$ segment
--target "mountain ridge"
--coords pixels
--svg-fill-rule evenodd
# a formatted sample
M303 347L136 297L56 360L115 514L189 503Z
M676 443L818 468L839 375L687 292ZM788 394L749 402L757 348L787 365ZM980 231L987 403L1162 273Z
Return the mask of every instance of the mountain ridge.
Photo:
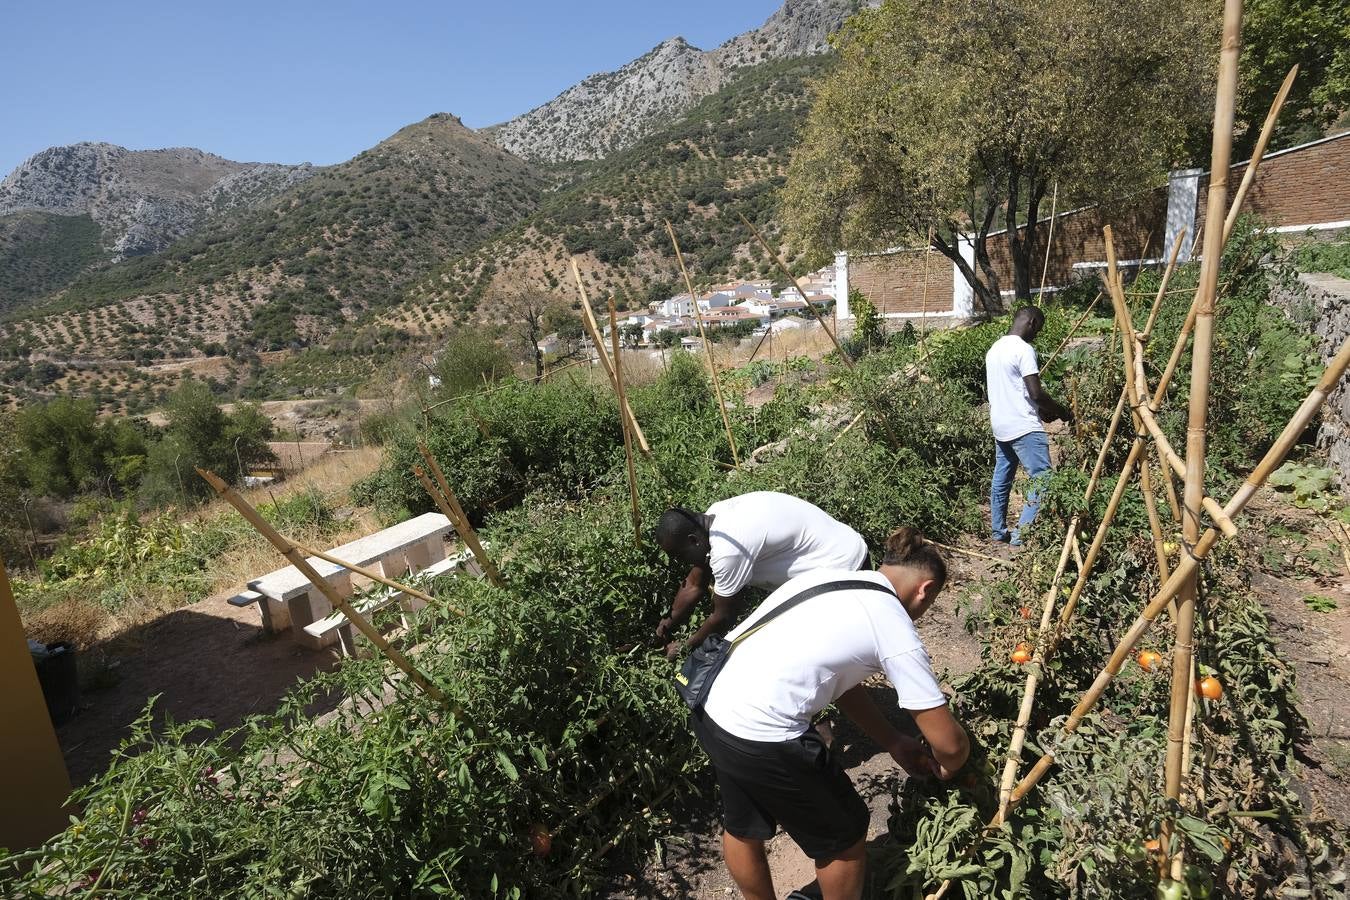
M87 215L100 227L102 247L116 259L158 252L185 235L208 216L251 205L312 177L318 168L307 163L296 165L233 161L196 148L179 147L150 150L132 150L105 142L83 142L48 148L28 158L0 181L0 216L28 212L73 216Z
M859 8L879 5L880 0L786 0L760 28L735 36L712 50L700 50L681 37L667 39L640 57L615 70L591 75L547 102L505 122L479 130L518 156L537 162L557 163L599 159L634 146L639 140L672 123L703 99L724 87L738 70L765 62L822 52L828 45L828 37Z

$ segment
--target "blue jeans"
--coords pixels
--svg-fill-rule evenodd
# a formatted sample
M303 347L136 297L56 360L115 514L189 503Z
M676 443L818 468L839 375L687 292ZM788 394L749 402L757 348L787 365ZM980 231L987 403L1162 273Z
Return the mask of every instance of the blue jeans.
M1009 540L1015 545L1020 544L1019 533L1034 520L1038 510L1040 489L1038 478L1051 470L1048 438L1044 431L1037 430L1008 441L995 441L995 459L991 491L991 523L993 539L1000 541ZM1032 485L1026 496L1017 528L1010 534L1006 526L1007 509L1012 485L1019 464L1025 469L1032 480Z

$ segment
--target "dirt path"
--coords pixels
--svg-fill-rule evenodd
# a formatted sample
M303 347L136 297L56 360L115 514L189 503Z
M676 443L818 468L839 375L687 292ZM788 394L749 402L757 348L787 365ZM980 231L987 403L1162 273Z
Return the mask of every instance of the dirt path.
M1260 518L1259 537L1249 544L1252 585L1271 620L1271 629L1280 653L1294 668L1300 710L1307 719L1307 737L1296 753L1298 764L1291 773L1295 788L1312 817L1329 817L1350 829L1350 707L1345 700L1350 694L1350 568L1342 555L1339 542L1333 541L1322 518L1268 494L1262 495L1254 513Z
M228 604L231 591L174 611L127 632L87 656L85 678L107 686L84 689L78 713L56 730L73 785L83 784L106 768L109 755L129 736L129 727L141 714L151 696L160 695L154 709L159 723L166 717L178 722L207 717L224 729L238 724L249 714L267 712L296 681L337 663L332 653L311 651L298 646L287 633L269 636L262 632L256 607L238 608Z

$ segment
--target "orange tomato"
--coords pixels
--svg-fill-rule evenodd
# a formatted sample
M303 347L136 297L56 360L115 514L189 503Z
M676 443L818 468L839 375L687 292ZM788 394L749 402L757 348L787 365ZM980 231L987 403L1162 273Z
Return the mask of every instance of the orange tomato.
M1144 650L1139 653L1137 657L1137 661L1140 667L1146 671L1153 671L1158 664L1162 661L1161 655L1154 651L1150 650Z
M1032 658L1032 651L1029 645L1025 643L1019 643L1011 654L1011 660L1015 663L1020 665L1029 662Z
M545 857L551 852L552 836L548 828L543 823L535 822L530 827L530 838L533 852L536 857Z
M1149 840L1144 843L1144 849L1150 853L1158 853L1162 847L1158 839L1154 838Z
M1026 620L1031 618L1032 613L1029 607L1024 605L1020 608L1019 612L1022 619Z
M1223 695L1223 688L1221 682L1216 678L1212 676L1207 676L1196 683L1195 688L1197 695L1209 700L1219 700Z

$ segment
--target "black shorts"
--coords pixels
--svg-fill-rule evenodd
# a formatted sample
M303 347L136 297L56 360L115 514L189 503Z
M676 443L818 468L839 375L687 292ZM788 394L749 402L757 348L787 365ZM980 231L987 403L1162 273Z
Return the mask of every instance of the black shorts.
M818 862L829 861L865 837L871 814L838 762L813 728L797 739L781 742L761 742L746 740L727 733L704 714L692 717L697 738L714 765L723 802L723 823L727 832L737 838L767 840L780 825L807 855Z

